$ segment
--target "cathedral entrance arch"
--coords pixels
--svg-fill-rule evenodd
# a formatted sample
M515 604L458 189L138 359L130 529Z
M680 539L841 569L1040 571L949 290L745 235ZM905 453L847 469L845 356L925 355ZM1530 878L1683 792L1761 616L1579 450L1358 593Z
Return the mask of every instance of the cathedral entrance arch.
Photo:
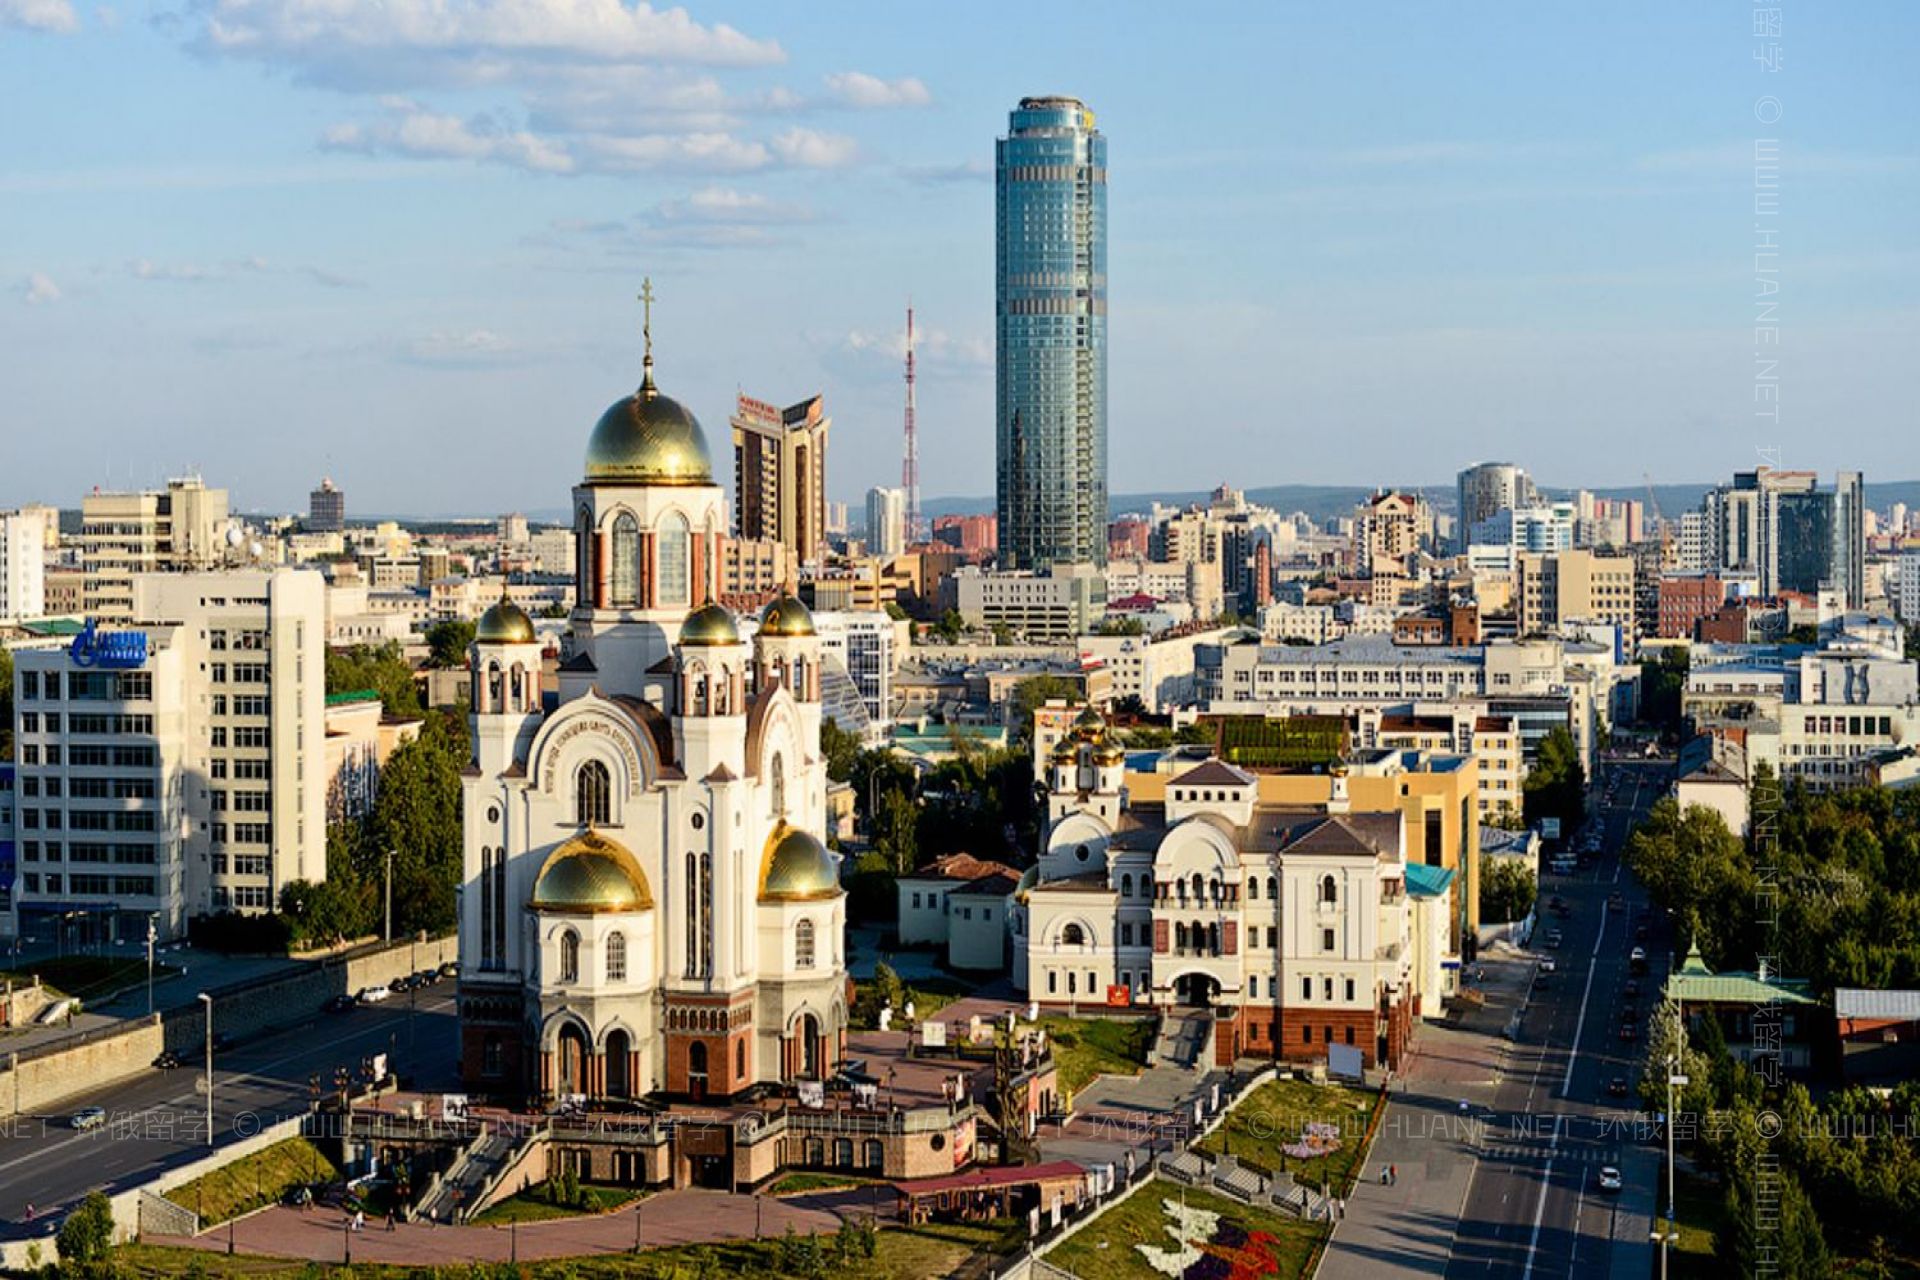
M630 1036L623 1030L614 1030L607 1035L605 1045L606 1069L606 1092L610 1097L625 1098L633 1096L633 1088L629 1076L629 1064L631 1048Z
M818 1021L812 1014L802 1014L796 1025L796 1034L799 1040L798 1073L801 1078L816 1080L822 1079L820 1045L820 1033Z
M556 1041L557 1055L555 1079L555 1092L562 1095L585 1094L586 1090L586 1067L589 1049L585 1034L577 1025L569 1024L562 1027Z
M1175 981L1176 1000L1182 1006L1205 1009L1213 1007L1218 1001L1220 985L1216 979L1205 973L1193 972L1180 975Z

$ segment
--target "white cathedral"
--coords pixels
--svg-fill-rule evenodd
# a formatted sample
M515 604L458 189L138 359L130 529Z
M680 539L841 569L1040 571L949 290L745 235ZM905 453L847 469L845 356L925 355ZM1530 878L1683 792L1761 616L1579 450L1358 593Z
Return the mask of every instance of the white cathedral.
M573 489L577 595L554 698L541 696L541 648L528 615L504 599L482 615L471 652L473 755L463 781L464 862L460 909L462 1072L475 1090L543 1096L727 1098L755 1085L824 1079L840 1063L847 1023L844 890L820 835L826 825L818 644L807 608L789 594L769 605L750 644L715 597L728 516L701 428L691 412L656 390L649 333L642 386L607 409L591 434L583 481Z

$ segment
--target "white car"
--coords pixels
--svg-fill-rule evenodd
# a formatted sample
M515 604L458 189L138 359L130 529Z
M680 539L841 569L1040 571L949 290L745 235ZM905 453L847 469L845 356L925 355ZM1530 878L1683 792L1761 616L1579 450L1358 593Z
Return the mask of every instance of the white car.
M362 989L357 995L357 1000L363 1004L370 1004L388 1000L392 993L388 986L370 986Z
M96 1106L84 1108L74 1113L70 1118L70 1127L83 1132L103 1125L106 1118L104 1109Z
M1599 1169L1597 1176L1599 1189L1606 1192L1620 1192L1623 1184L1621 1172L1618 1168L1611 1166L1604 1166Z
M1556 972L1556 964L1554 960L1550 958L1541 958L1538 963L1538 972L1545 974L1551 974Z

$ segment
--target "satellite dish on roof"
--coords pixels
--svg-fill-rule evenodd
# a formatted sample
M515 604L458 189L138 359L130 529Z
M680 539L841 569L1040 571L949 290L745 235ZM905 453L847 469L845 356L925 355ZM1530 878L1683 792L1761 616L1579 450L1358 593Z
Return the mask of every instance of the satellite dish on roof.
M239 547L244 539L244 532L237 526L229 526L226 535L226 541L230 547Z

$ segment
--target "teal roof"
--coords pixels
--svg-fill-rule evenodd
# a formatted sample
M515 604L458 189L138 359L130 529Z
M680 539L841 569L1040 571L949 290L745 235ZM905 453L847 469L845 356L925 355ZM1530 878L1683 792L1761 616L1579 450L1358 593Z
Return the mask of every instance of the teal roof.
M948 725L929 725L923 732L896 728L888 744L896 750L919 756L931 757L947 755L953 751L956 739L977 746L1005 747L1008 732L1001 726Z
M380 700L380 693L375 690L357 690L326 694L324 704L331 706Z
M1406 867L1406 884L1408 893L1415 897L1437 897L1447 892L1457 874L1454 869L1409 862Z
M1810 984L1804 980L1763 977L1751 971L1727 971L1715 973L1706 966L1696 943L1690 950L1681 967L1666 980L1665 993L1667 999L1682 1003L1766 1005L1814 1005L1820 1003L1808 993Z
M84 624L78 620L70 618L52 618L23 623L21 628L32 636L51 636L70 637L79 635L84 629Z

